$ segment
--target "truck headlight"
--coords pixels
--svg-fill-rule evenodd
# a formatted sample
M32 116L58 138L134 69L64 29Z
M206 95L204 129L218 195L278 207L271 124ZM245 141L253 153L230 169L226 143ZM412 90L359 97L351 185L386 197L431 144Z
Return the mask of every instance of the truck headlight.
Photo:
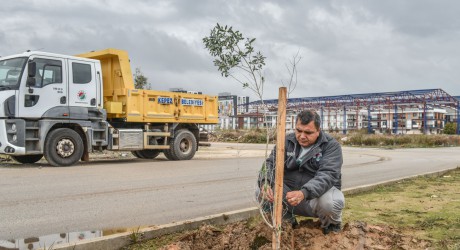
M16 134L12 136L12 141L15 142L17 141L17 135Z
M13 132L17 132L16 131L17 128L15 123L13 123L11 127L11 131Z

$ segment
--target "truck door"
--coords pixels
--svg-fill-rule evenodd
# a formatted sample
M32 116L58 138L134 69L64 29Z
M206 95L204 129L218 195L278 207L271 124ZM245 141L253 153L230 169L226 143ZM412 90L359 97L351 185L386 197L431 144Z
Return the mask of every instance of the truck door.
M97 80L95 67L95 63L81 60L68 59L69 77L69 106L76 108L83 108L96 107L97 89Z
M18 117L27 118L40 118L44 116L59 118L67 118L68 111L67 94L67 74L65 60L60 58L40 56L32 57L28 59L34 61L36 64L36 68L35 85L31 86L26 86L27 77L23 77L21 85L19 89L18 108Z

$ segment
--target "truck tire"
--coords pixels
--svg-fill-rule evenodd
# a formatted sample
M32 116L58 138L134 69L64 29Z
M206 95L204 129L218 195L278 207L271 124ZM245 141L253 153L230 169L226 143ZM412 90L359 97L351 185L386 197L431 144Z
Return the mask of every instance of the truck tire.
M38 154L40 155L25 155L15 156L11 155L10 157L14 160L20 163L25 164L31 164L36 162L40 160L43 156L43 154Z
M165 156L170 160L188 160L192 159L196 152L197 146L197 142L195 136L190 131L185 129L180 129L176 134L174 138L170 141L169 146L170 144L170 149L164 151Z
M163 150L163 152L165 156L168 160L174 160L171 154L170 155L170 150L169 149L167 150Z
M139 151L141 150L136 150L138 151L131 151L132 154L136 157L142 159L144 159L144 157L139 154Z
M160 150L152 149L143 149L145 150L132 151L132 154L137 157L143 159L153 159L157 157L160 153L161 152Z
M78 133L71 129L65 128L61 128L53 130L49 133L46 139L44 147L44 155L47 161L53 166L70 166L78 162L81 158L83 154L83 143L82 139Z

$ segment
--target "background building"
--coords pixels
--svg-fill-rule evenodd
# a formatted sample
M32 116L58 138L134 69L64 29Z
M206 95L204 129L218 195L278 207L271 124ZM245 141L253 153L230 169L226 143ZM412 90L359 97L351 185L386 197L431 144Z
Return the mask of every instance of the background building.
M257 124L257 121L251 121L251 119L257 119L257 118L250 116L244 114L248 113L249 97L247 96L237 96L227 92L223 92L218 94L219 120L219 128L224 129L244 129L251 128L251 124Z
M317 97L293 98L288 99L288 105L286 119L286 129L293 130L295 123L295 117L298 112L305 109L312 109L317 111L322 120L321 128L325 131L346 133L350 131L363 129L370 133L415 134L433 134L442 133L446 122L457 123L457 134L460 134L460 98L451 96L441 89L426 89L394 92L390 92ZM249 104L250 113L246 114L248 121L253 122L246 127L276 126L277 110L277 99L264 100L265 107L259 100ZM261 121L260 113L266 113L266 119Z
M286 117L286 129L291 132L295 127L295 119L298 112L305 109L312 109L317 111L322 120L321 128L326 131L345 133L358 130L365 130L369 133L416 134L438 134L443 132L444 127L448 122L457 123L457 134L460 134L460 96L452 96L441 89L428 89L422 90L360 94L355 94L335 96L293 98L288 99L288 105ZM252 129L268 127L276 127L277 113L277 99L265 100L262 106L261 101L249 102L249 97L233 95L229 92L218 93L219 125L206 125L202 127L211 131L217 128L224 129ZM202 93L197 91L189 91L179 88L169 90L186 93Z

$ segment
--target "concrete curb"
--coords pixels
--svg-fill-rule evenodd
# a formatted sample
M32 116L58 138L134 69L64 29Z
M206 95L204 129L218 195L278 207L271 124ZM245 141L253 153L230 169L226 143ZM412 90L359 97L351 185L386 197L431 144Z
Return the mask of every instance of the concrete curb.
M56 245L53 249L60 250L94 250L92 249L106 250L119 249L130 244L134 235L139 238L142 234L142 240L149 240L163 235L181 232L188 230L193 230L198 228L204 224L217 225L224 225L248 219L259 214L259 211L257 207L252 207L250 208L233 211L226 213L219 214L196 218L196 219L162 225L156 227L152 227L141 229L137 232L129 232L106 236L95 239L86 240L75 243L69 243L60 245ZM390 185L399 182L417 177L424 177L441 176L448 172L460 168L459 166L454 168L447 169L440 171L434 172L397 179L392 180L369 185L360 186L355 188L344 189L343 192L346 195L351 195L373 190L377 188Z
M196 218L195 219L178 222L140 229L139 232L129 232L105 236L95 239L86 240L75 243L68 243L54 246L53 249L68 250L92 250L96 249L101 250L106 250L119 249L130 244L135 233L139 238L142 234L142 240L149 240L160 236L184 231L197 229L204 224L217 225L222 225L236 222L248 219L260 213L257 207L252 207L246 209L238 210L219 214Z

